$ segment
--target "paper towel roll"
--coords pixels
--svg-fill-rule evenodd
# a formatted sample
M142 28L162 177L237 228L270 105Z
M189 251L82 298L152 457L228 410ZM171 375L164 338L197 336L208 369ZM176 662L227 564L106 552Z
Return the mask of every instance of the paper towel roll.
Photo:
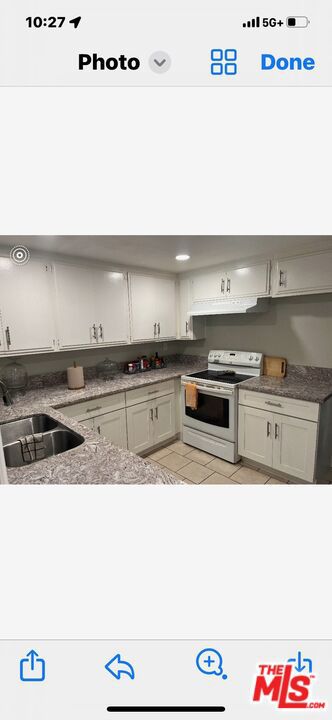
M85 384L83 367L78 366L76 367L72 366L72 367L67 368L67 381L69 389L79 389L84 388Z

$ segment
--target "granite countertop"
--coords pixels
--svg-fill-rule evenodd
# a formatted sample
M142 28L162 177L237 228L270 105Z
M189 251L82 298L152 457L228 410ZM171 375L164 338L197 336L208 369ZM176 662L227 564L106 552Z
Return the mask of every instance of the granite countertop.
M117 374L114 379L106 382L96 379L88 380L83 390L70 391L64 384L31 389L10 407L0 406L0 423L26 416L31 414L46 413L84 437L84 444L65 453L42 460L22 468L8 468L8 482L12 484L182 484L171 473L156 466L125 449L119 448L75 420L61 414L61 407L87 400L177 378L182 375L206 367L195 357L191 363L173 363L166 368L135 375Z
M264 393L321 404L332 396L332 369L306 366L289 366L286 377L284 378L275 378L266 376L262 376L248 380L241 384L241 389Z

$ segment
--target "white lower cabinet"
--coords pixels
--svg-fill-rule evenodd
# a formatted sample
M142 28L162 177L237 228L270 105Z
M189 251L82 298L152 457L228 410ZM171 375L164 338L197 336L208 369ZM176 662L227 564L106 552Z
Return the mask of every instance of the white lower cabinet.
M127 407L128 447L132 452L139 454L152 447L160 444L175 436L176 432L175 407L175 396L173 394L157 399L137 404L131 407Z
M313 481L314 477L317 436L317 424L310 421L279 415L274 415L274 421L275 441L273 447L273 468L279 471L307 481Z
M316 450L318 437L318 422L268 411L248 406L239 405L239 454L244 457L287 475L292 476L298 479L313 482L315 477ZM262 402L262 395L260 395L258 402ZM307 412L311 412L309 406Z
M249 407L239 406L239 455L268 466L272 466L272 432L273 414L268 412Z
M176 428L175 417L175 396L172 394L161 398L154 403L153 437L154 444L156 445L164 442L171 438L175 435Z
M177 400L179 389L174 380L167 381L136 388L125 393L118 393L86 401L61 408L61 412L69 418L73 418L86 427L97 432L103 437L119 447L128 449L137 454L141 453L165 442L174 437L178 431L179 409Z
M89 418L91 419L85 419L82 421L80 421L81 424L88 428L95 431L94 418Z
M127 440L127 434L126 413L125 409L112 412L104 416L102 415L95 419L95 428L100 435L119 447L123 448L127 448L128 445Z
M137 454L141 453L153 446L153 402L143 402L135 405L131 407L127 408L128 447L128 449Z
M126 413L125 409L115 411L92 418L81 421L82 425L99 433L103 437L115 445L122 448L127 449L128 446L127 441L127 436Z

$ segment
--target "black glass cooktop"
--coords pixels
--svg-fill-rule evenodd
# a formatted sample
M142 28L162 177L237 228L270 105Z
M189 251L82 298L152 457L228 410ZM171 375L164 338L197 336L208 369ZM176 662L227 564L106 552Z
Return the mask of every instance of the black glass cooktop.
M204 371L188 375L188 377L199 379L225 383L235 385L239 383L252 378L252 376L244 375L236 373L232 371L228 372L209 371Z

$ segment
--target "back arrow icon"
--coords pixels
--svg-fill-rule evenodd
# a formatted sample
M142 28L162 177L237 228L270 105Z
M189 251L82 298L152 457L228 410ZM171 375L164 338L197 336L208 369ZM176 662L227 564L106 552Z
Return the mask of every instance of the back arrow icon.
M122 675L128 675L130 679L134 680L135 674L133 666L129 663L121 659L121 655L117 653L105 666L105 668L115 679L120 680Z

